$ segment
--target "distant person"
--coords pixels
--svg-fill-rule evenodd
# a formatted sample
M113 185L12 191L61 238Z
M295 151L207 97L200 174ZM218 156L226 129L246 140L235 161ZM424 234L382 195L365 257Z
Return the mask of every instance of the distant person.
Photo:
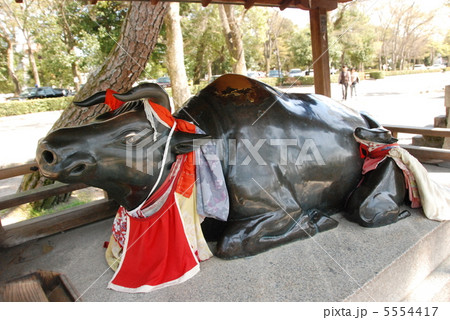
M338 82L338 83L342 85L342 100L347 100L348 84L349 86L350 79L350 75L347 69L347 66L344 65L339 75Z
M356 86L359 82L359 75L355 68L351 68L350 77L351 87L350 85L351 91L351 97L355 96L357 95Z

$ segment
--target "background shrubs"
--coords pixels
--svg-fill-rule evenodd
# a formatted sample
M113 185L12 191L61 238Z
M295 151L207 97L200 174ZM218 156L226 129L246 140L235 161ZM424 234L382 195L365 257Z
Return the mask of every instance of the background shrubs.
M60 98L36 99L21 101L11 101L0 103L0 117L10 116L49 111L64 110L71 102L74 97L62 97Z

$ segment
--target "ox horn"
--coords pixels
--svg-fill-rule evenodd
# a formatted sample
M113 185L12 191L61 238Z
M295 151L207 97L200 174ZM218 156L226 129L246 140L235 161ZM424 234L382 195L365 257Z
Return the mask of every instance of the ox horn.
M144 98L150 99L154 102L164 107L170 111L171 109L170 104L170 100L168 94L158 85L154 83L143 83L131 89L127 92L123 94L112 94L119 100L127 102Z
M75 101L73 102L76 106L81 107L88 107L101 103L105 103L106 91L101 91L99 92L98 92L86 99L82 101L76 102Z

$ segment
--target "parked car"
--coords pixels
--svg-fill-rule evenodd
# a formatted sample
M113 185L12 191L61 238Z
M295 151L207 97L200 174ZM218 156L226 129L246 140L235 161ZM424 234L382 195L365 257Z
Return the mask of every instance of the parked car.
M445 69L446 67L445 65L441 64L434 64L428 68L433 70L440 69Z
M170 77L161 77L157 79L156 83L163 88L171 87L171 82Z
M248 77L253 78L263 78L265 77L265 73L260 71L248 71L247 74Z
M304 71L303 73L301 69L291 69L288 76L291 77L297 77L304 76Z
M51 98L67 96L69 95L70 91L66 89L62 89L49 87L34 87L30 88L27 88L23 90L21 94L17 97L13 97L7 100L23 100L30 99Z
M414 66L414 70L427 70L426 66L423 64L415 64Z
M269 77L281 77L284 75L280 74L279 70L270 70L268 76Z

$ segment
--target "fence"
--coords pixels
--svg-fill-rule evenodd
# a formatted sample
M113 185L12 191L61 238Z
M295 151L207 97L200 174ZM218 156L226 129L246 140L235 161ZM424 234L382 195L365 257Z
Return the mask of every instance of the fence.
M421 161L437 160L450 161L450 150L446 149L443 149L427 147L410 145L400 145L415 157ZM421 134L425 136L429 136L449 138L450 136L450 129L444 128L426 128L410 126L388 125L384 125L385 128L391 131L393 136L397 138L399 132L403 133L416 134Z
M82 205L55 213L23 221L9 225L2 226L0 220L0 247L5 248L14 246L32 240L55 234L60 232L114 216L117 210L118 206L113 200L107 199L101 199ZM88 185L80 184L66 184L57 182L40 188L0 197L0 210L14 207L31 202L41 200L53 196L85 188ZM6 179L30 173L38 169L35 162L24 164L7 168L0 169L0 180Z

